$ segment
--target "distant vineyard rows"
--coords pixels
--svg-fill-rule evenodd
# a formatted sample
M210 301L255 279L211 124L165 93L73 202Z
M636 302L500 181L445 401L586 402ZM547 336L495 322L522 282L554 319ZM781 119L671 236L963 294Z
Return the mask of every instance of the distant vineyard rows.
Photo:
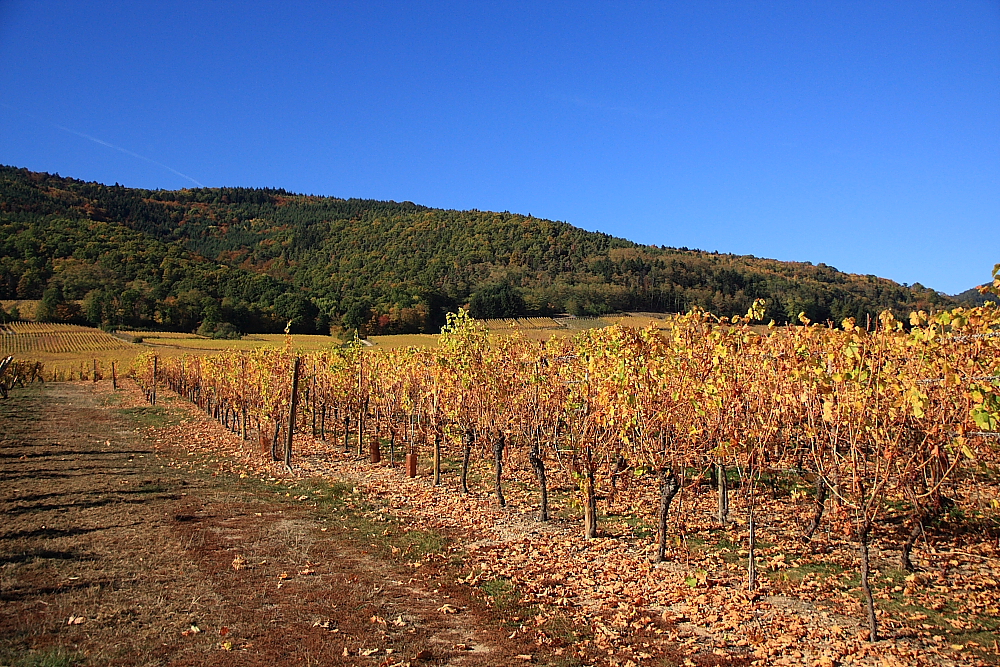
M64 324L49 324L17 322L0 326L0 355L22 355L36 353L86 353L130 349L132 345L106 332L86 327Z

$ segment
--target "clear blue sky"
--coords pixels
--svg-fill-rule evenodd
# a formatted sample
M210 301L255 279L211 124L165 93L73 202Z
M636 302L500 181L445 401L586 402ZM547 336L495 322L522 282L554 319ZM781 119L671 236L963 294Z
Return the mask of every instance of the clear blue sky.
M524 212L643 242L827 264L855 273L870 273L954 293L986 281L1000 249L1000 0L862 2L503 2L93 2L0 0L0 163L134 187L175 189L194 185L276 187L313 194L413 201L435 207Z

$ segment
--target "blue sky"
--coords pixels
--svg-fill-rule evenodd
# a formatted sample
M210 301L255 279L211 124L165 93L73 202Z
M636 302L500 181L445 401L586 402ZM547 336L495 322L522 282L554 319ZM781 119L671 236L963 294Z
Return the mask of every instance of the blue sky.
M264 186L314 194L412 201L434 207L527 212L642 242L829 264L845 271L878 275L954 293L986 281L1000 250L1000 1L791 2L394 2L237 3L219 2L57 2L0 0L0 163L133 187Z

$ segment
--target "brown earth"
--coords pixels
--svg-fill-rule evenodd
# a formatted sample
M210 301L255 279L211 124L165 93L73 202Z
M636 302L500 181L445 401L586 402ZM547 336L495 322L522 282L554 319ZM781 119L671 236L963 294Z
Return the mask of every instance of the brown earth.
M400 548L382 538L396 528L361 515L362 504L349 486L322 484L296 490L197 467L183 448L153 444L150 426L180 418L164 408L120 408L88 383L61 383L18 391L0 405L0 500L0 665L455 665L564 664L559 655L547 655L522 639L509 639L510 622L467 586L456 584L459 560L445 538L434 534L400 535ZM421 552L421 540L434 542L434 548Z

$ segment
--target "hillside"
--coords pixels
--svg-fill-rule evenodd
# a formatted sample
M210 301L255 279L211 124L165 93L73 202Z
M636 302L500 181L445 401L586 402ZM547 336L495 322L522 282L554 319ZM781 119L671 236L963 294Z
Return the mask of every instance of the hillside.
M509 213L431 209L416 204L298 195L275 189L207 188L173 191L152 191L91 183L10 167L0 167L0 299L43 299L43 314L51 319L88 321L95 324L191 330L201 325L206 332L275 331L291 318L302 333L326 329L331 322L381 333L436 330L445 312L472 301L474 313L485 317L570 313L590 316L619 311L675 312L699 306L722 315L742 314L756 297L768 300L768 315L779 322L794 321L802 310L814 321L864 318L889 307L902 314L914 309L955 306L954 300L918 285L909 288L878 277L846 274L827 266L643 245L562 223ZM85 300L74 312L72 299Z
M997 301L996 296L984 294L980 293L977 288L973 288L955 295L952 298L964 305L978 306L982 306L988 301Z

